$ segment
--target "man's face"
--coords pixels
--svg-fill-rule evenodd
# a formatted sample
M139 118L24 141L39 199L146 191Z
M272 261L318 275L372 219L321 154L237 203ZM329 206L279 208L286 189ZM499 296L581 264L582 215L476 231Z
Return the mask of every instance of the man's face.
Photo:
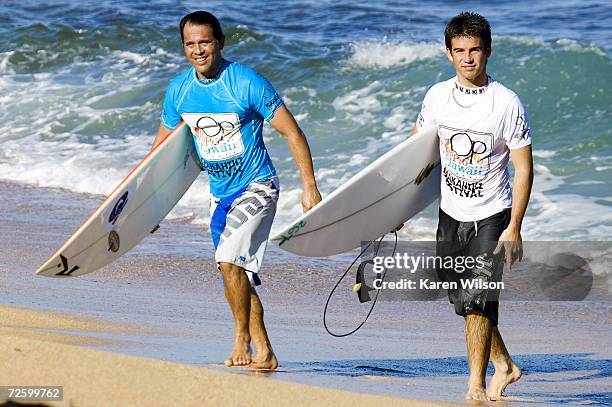
M183 49L188 60L195 69L200 79L211 78L217 74L222 62L221 50L223 49L224 43L223 39L220 41L214 37L212 28L208 25L196 25L188 23L184 26L183 33Z
M491 53L491 49L484 49L482 39L478 37L456 37L451 39L451 49L446 49L447 56L453 65L460 83L464 85L483 86L487 80L486 66L487 60Z

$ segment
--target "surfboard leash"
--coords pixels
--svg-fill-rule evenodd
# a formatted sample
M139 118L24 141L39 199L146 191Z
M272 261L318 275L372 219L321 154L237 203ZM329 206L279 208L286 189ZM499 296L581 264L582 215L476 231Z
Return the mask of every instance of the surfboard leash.
M323 316L323 324L328 334L335 337L346 337L358 331L367 321L373 311L382 287L382 282L383 282L387 271L387 267L385 267L381 276L381 288L377 289L377 291L370 308L364 320L355 328L347 333L339 334L332 332L329 328L326 320L327 310L332 297L335 291L342 281L347 275L351 269L355 264L374 242L377 242L376 251L373 258L377 256L380 248L380 245L385 235L383 235L377 240L370 241L362 250L345 271L332 289L325 304ZM398 241L397 232L393 232L395 237L393 252L392 251L391 258L395 255ZM356 283L356 289L360 289ZM358 273L363 272L362 270L358 270ZM363 262L362 265L363 265L368 262ZM361 302L368 301L366 300ZM359 268L361 268L360 264ZM365 284L364 280L363 284Z

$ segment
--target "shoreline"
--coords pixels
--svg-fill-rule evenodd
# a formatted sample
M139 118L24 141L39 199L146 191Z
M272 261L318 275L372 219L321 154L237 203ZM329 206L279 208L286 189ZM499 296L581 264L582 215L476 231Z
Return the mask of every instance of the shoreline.
M323 403L344 406L353 405L356 396L365 405L379 405L384 404L421 406L450 404L351 393L343 391L262 379L266 374L249 373L245 371L235 373L185 365L164 361L105 352L74 345L74 337L81 330L122 330L117 324L54 313L0 306L0 312L8 322L22 330L7 333L5 328L0 329L0 352L3 356L4 365L0 369L0 384L12 386L63 386L63 401L45 402L50 405L91 406L106 404L110 401L120 402L125 405L201 405L205 404L232 405L243 403L247 397L249 405L293 405L297 403L312 405ZM38 332L34 329L41 326L54 326L53 330L70 330L72 333L57 334ZM90 342L81 344L94 345Z

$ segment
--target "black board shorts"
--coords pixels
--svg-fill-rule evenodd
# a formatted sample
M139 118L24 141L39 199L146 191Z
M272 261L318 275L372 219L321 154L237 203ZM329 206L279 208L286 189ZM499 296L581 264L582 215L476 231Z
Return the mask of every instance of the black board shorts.
M437 272L440 281L449 283L448 296L458 315L465 316L469 312L474 311L482 313L491 319L495 327L498 322L499 289L479 289L481 282L501 282L503 268L504 250L493 256L493 252L497 245L500 235L509 225L511 210L508 208L498 213L480 221L462 222L456 220L440 209L437 233L436 253L438 257L456 259L451 269L445 261L443 267L438 267ZM465 266L474 264L470 269ZM471 259L475 260L470 262L465 259Z

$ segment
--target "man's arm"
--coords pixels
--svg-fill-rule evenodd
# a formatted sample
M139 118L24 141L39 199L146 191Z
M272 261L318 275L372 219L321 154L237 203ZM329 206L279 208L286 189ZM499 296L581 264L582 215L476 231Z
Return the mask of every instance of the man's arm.
M532 151L531 144L517 149L510 149L511 158L515 171L513 185L511 218L508 227L504 230L499 239L499 242L494 252L496 255L504 246L505 250L506 265L510 268L517 258L522 260L522 247L521 228L524 215L528 204L533 182L533 168Z
M166 129L166 127L161 122L152 146L152 149L156 147L162 141L171 133L171 130Z
M280 133L287 142L293 158L298 168L301 177L303 190L302 199L302 203L303 211L306 212L322 200L316 184L311 154L308 143L304 134L291 114L283 103L276 111L273 118L270 122L271 126Z

